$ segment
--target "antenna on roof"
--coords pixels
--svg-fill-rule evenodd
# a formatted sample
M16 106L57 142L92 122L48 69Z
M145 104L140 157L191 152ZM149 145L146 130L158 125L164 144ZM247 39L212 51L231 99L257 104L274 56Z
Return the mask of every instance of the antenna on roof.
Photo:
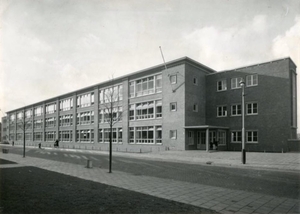
M161 47L162 46L159 46L162 57L163 61L164 61L165 69L167 69L167 68L163 54Z

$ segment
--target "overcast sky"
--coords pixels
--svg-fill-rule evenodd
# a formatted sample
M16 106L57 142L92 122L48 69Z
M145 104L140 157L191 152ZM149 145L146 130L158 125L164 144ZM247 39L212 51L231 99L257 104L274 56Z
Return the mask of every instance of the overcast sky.
M218 71L269 61L290 56L295 63L300 67L300 0L294 0L187 0L38 0L0 0L0 117L7 111L63 94L85 87L108 80L112 73L116 77L163 63L158 46L162 46L165 60L168 61L187 56ZM300 106L300 99L298 99L298 110ZM298 114L300 119L300 110Z

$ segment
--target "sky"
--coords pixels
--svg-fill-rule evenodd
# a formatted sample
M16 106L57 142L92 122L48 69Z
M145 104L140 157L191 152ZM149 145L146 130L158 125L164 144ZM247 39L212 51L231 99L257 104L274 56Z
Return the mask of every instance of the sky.
M253 64L289 57L300 67L300 0L294 0L116 0L0 0L0 117L5 115L5 112L28 105L82 88L109 80L112 75L116 77L124 75L163 63L159 47L162 47L165 60L169 61L186 56L218 71L226 70ZM298 99L298 121L300 121L300 99ZM300 80L298 74L298 94L300 94Z

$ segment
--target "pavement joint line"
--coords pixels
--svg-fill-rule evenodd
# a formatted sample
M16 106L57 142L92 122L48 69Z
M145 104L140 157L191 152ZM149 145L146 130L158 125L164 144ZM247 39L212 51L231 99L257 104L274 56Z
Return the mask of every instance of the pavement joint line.
M8 154L10 155L3 156L3 159L8 159L20 163L14 165L27 166L33 166L48 170L70 175L73 176L88 180L92 180L109 185L126 189L125 185L123 186L122 178L123 180L129 179L128 184L132 183L134 185L132 189L137 192L142 192L146 194L152 190L152 185L145 185L145 181L153 184L160 183L160 185L165 187L158 190L162 191L155 194L156 196L174 200L197 206L206 207L210 208L218 204L218 202L214 202L214 198L219 198L218 192L226 192L227 189L219 187L211 187L207 185L197 184L173 180L152 177L144 176L135 176L127 173L116 171L112 174L106 173L106 169L97 168L87 169L80 165L58 162L61 164L57 164L57 161L53 161L37 158L28 157L25 159L17 155ZM230 190L231 196L229 200L230 202L226 208L226 202L224 202L225 206L224 208L232 211L237 209L242 211L251 212L260 208L252 209L249 207L237 204L242 200L237 200L235 197L242 194L248 194L252 199L247 198L251 203L260 198L270 199L262 206L270 206L270 210L275 211L279 204L290 201L290 199L273 197L263 197L263 195L254 193L249 194L246 192L239 190ZM198 205L197 204L202 201L190 201L184 200L190 194L186 192L186 197L182 197L182 192L174 194L174 188L182 185L187 186L191 186L191 191L195 189L194 187L200 187L196 188L200 195L206 196L208 200ZM285 214L298 208L299 200L291 200L292 209L291 207L285 209ZM101 179L94 179L93 176L97 175L101 175ZM207 197L207 193L210 190L211 197ZM202 194L201 193L201 188L207 190ZM69 171L65 172L69 167ZM104 174L105 179L102 178Z

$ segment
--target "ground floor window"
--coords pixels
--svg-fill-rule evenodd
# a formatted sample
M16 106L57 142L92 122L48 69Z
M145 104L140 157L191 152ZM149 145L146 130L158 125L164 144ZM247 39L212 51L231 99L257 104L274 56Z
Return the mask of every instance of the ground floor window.
M35 132L33 136L33 140L36 141L42 141L42 132Z
M256 131L247 131L246 134L247 143L258 143L258 132Z
M17 141L24 139L23 138L23 134L21 133L17 133Z
M110 133L110 128L106 128L104 129L99 129L99 133L98 135L100 144L101 143L109 143ZM122 128L113 128L112 131L112 142L115 143L122 143Z
M170 139L177 139L177 130L170 130Z
M49 132L45 132L45 141L51 142L49 141L55 141L56 139L56 132L55 131L51 131Z
M143 126L141 127L130 127L129 130L129 141L130 143L145 144L153 144L158 143L158 144L162 143L162 126Z
M31 141L32 139L32 134L31 133L27 133L25 134L25 138L27 141Z
M72 130L68 130L66 131L60 131L59 134L59 140L63 142L68 142L72 141L73 135Z
M9 137L10 140L14 140L15 139L14 134L10 134Z
M76 135L76 141L79 142L94 142L94 130L92 129L88 129L84 130L77 130Z
M232 131L231 136L231 142L234 143L240 143L242 140L242 132L240 131Z
M224 131L219 131L218 134L218 144L221 145L226 145L226 132Z

